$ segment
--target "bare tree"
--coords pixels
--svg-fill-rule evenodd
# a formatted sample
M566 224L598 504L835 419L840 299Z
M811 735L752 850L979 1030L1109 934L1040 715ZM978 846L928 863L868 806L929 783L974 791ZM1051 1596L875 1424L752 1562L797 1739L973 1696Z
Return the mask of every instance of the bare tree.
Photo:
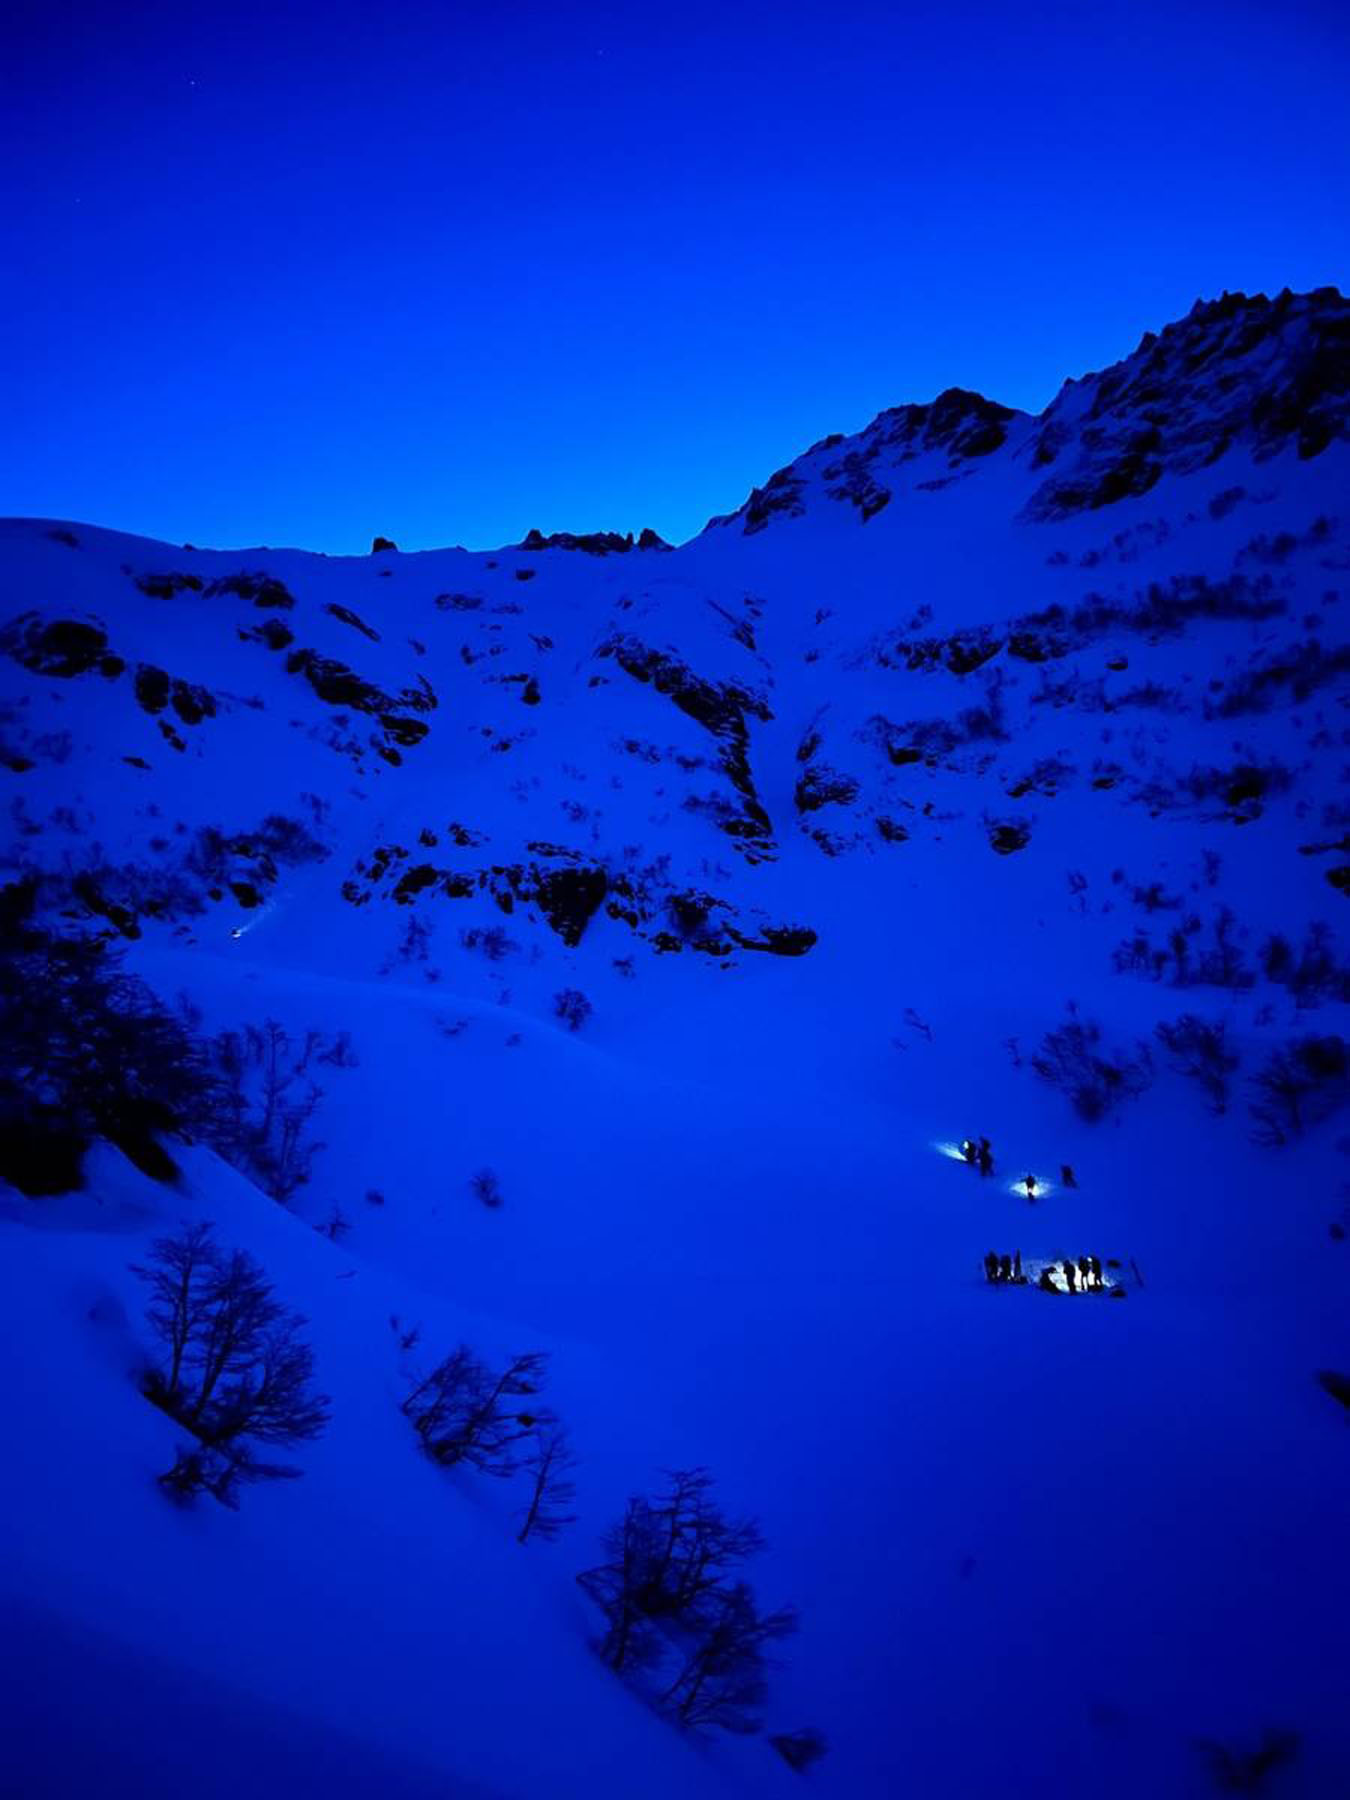
M151 1298L146 1318L169 1352L168 1368L159 1375L165 1399L176 1401L181 1394L185 1359L190 1344L195 1344L205 1324L219 1267L219 1253L209 1222L186 1227L177 1238L163 1238L154 1243L150 1266L132 1265L132 1271L150 1286Z
M607 1629L595 1646L603 1661L617 1672L646 1667L658 1661L664 1647L639 1600L657 1545L656 1528L649 1503L639 1496L630 1498L623 1517L601 1538L605 1561L577 1576L578 1585L603 1610Z
M763 1548L763 1535L755 1520L729 1521L709 1496L714 1481L704 1467L668 1472L671 1487L652 1504L652 1517L658 1532L657 1548L641 1588L640 1601L648 1616L686 1618L694 1615L707 1596L718 1588L728 1570Z
M715 1727L744 1735L761 1729L759 1710L767 1694L765 1645L794 1633L799 1623L794 1609L786 1608L762 1616L749 1584L739 1581L717 1592L716 1602L676 1678L661 1696L661 1704L684 1728Z
M533 1352L513 1357L502 1374L496 1377L466 1345L459 1346L411 1389L400 1408L411 1421L428 1455L444 1467L463 1463L501 1479L515 1473L522 1459L516 1446L529 1438L539 1425L552 1423L552 1415L540 1407L511 1408L509 1401L538 1394L546 1377L547 1353Z
M154 1243L148 1264L132 1269L152 1290L146 1319L167 1351L167 1362L146 1372L145 1395L193 1434L197 1444L179 1452L174 1468L161 1478L168 1490L185 1496L205 1488L230 1505L241 1481L297 1475L299 1470L256 1460L254 1445L290 1446L320 1436L329 1419L329 1399L313 1390L313 1350L297 1336L305 1321L279 1304L261 1267L244 1251L225 1252L214 1240L211 1225L201 1224Z
M703 1467L669 1472L669 1489L655 1499L631 1497L623 1519L606 1533L602 1543L606 1561L576 1577L580 1586L600 1606L608 1622L608 1631L598 1647L602 1658L618 1671L657 1660L661 1644L652 1627L666 1622L685 1630L701 1630L720 1613L728 1572L763 1547L763 1535L754 1519L730 1521L709 1497L713 1479Z
M576 1515L564 1510L575 1498L575 1484L569 1477L576 1464L565 1427L550 1419L537 1426L524 1464L531 1481L531 1495L517 1540L524 1545L532 1535L548 1540L555 1538L565 1526L574 1522Z
M313 1116L324 1094L308 1072L316 1056L348 1067L347 1051L337 1054L340 1038L327 1048L321 1033L309 1029L298 1046L276 1020L266 1019L261 1027L247 1025L243 1032L224 1031L214 1040L215 1061L226 1086L227 1098L215 1146L273 1198L286 1204L309 1179L314 1158L323 1145L308 1136Z

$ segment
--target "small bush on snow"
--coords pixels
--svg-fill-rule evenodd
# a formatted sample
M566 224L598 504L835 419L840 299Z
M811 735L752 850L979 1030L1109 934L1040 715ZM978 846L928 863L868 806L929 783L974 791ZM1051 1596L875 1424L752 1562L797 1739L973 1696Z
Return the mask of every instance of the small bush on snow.
M1098 1122L1120 1103L1145 1091L1152 1081L1152 1060L1147 1044L1139 1043L1132 1052L1103 1046L1101 1028L1095 1022L1079 1018L1071 1008L1071 1015L1064 1025L1046 1034L1031 1063L1040 1077L1066 1094L1080 1118L1088 1122Z

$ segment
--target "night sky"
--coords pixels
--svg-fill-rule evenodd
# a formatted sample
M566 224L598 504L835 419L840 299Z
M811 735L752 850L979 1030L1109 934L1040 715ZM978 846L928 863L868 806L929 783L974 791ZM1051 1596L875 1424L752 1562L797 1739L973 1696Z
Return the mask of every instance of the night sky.
M954 4L592 5L133 4L7 7L0 185L4 275L0 296L0 512L74 518L201 544L289 543L350 552L384 532L405 547L496 544L541 529L654 528L679 541L816 438L956 383L1038 410L1067 376L1112 362L1203 294L1350 282L1350 135L1341 128L1350 73L1350 9L1324 0L1146 0L1126 6Z

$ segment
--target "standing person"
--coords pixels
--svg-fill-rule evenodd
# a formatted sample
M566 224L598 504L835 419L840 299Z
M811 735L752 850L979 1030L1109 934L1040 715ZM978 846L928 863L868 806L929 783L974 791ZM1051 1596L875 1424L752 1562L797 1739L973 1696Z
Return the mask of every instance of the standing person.
M984 1266L987 1280L992 1284L999 1279L999 1260L996 1253L991 1250L986 1253L984 1260Z
M1069 1293L1077 1293L1075 1266L1070 1259L1065 1258L1062 1263L1062 1267Z
M981 1137L979 1141L978 1154L978 1166L982 1176L992 1176L994 1166L990 1142L987 1137Z
M1076 1176L1071 1165L1066 1163L1061 1166L1062 1183L1067 1188L1077 1188Z
M1092 1276L1096 1287L1100 1289L1104 1284L1102 1266L1099 1258L1094 1255L1089 1258Z
M1020 1252L1020 1248L1015 1251L1013 1261L1013 1280L1018 1283L1024 1282Z
M1012 1275L1011 1260L1008 1254L1004 1253L1000 1258L1000 1279L1005 1282L1012 1282Z
M970 1166L975 1166L977 1161L977 1146L972 1138L967 1137L962 1142L960 1147L963 1160Z
M1077 1265L1083 1291L1089 1291L1091 1270L1088 1256L1079 1256Z
M1024 1185L1029 1202L1034 1204L1036 1199L1037 1181L1034 1174L1028 1173L1025 1179Z

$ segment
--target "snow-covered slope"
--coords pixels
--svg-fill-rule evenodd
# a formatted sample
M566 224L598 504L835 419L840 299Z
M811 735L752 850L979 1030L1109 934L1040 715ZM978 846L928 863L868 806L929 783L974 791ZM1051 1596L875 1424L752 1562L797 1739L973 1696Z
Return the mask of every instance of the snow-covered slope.
M1208 304L1031 418L957 391L815 447L682 548L604 538L357 559L169 546L75 523L5 521L0 776L10 787L3 893L10 929L98 935L204 1036L268 1021L350 1047L321 1065L310 1178L281 1207L203 1144L177 1148L178 1181L155 1183L108 1145L91 1151L85 1192L37 1199L0 1186L8 1464L0 1495L6 1693L23 1795L234 1791L414 1794L685 1797L787 1793L798 1778L763 1740L683 1737L592 1655L598 1616L573 1580L626 1500L672 1468L707 1464L729 1511L757 1513L768 1540L754 1586L803 1618L773 1681L765 1731L821 1728L832 1749L803 1779L823 1795L1202 1794L1270 1732L1298 1735L1269 1791L1328 1796L1350 1783L1346 1417L1314 1373L1350 1367L1342 1067L1326 1046L1345 1029L1350 630L1350 306L1330 292ZM309 1324L332 1426L297 1456L305 1478L251 1488L240 1511L172 1508L154 1484L182 1435L136 1389L149 1341L135 1275L151 1239L198 1218L252 1252ZM421 1354L465 1339L490 1357L543 1348L578 1457L577 1522L551 1544L517 1544L518 1489L433 1468L397 1408ZM1278 1144L1248 1109L1271 1055L1314 1036L1330 1056L1307 1129ZM986 1283L989 1250L1114 1262L1126 1304ZM1154 1034L1183 1015L1225 1026L1232 1095L1220 1115ZM1091 1119L1034 1068L1047 1035L1075 1022L1102 1030ZM991 1138L997 1173L985 1181L950 1152L967 1132ZM593 1008L572 1031L554 998L571 990ZM490 1167L504 1204L484 1206L469 1183Z

